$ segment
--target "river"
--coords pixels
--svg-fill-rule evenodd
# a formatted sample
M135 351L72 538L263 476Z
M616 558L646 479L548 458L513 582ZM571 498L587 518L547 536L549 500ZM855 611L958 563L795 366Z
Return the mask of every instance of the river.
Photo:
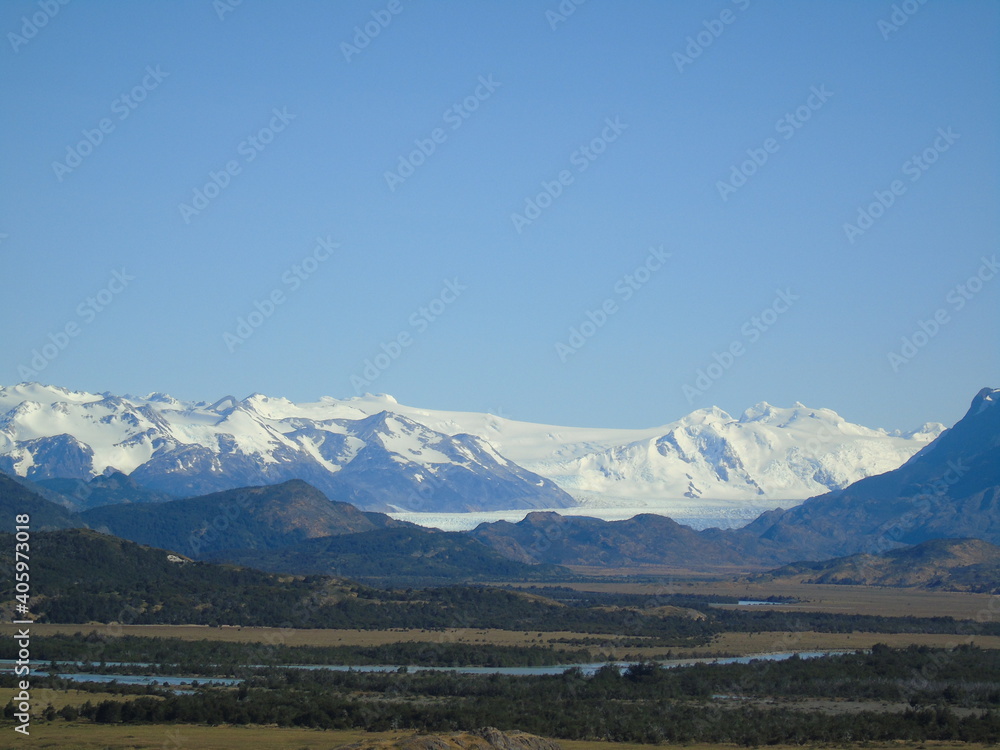
M240 679L174 675L132 675L85 672L58 672L56 676L81 682L106 683L116 681L120 684L149 685L155 683L166 686L189 686L193 683L231 686L241 683ZM569 669L578 668L585 674L592 675L608 662L598 662L536 667L452 667L406 666L407 672L426 671L453 672L463 674L493 674L521 676L558 675ZM821 657L845 651L789 651L736 657L721 657L666 660L656 663L667 668L677 668L698 664L745 664L755 660L780 661L796 656L804 659ZM372 672L394 672L402 670L404 665L274 665L280 668L315 670ZM123 662L114 666L148 667L148 664ZM34 669L31 674L40 676L51 674L48 669ZM56 662L57 667L71 664L78 666L79 662ZM610 662L621 669L631 662ZM10 660L0 660L0 665L11 666L15 663Z

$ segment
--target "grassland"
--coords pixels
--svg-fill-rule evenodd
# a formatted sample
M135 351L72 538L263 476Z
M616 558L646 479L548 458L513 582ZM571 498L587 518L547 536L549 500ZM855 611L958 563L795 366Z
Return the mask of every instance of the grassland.
M329 731L291 728L182 725L107 725L84 723L53 722L32 724L30 740L6 727L0 743L0 750L22 750L26 747L65 750L245 750L250 747L271 750L327 750L366 739L377 739L404 736L401 732L369 733L358 730Z
M99 692L93 692L77 690L58 690L36 687L31 690L32 701L31 714L38 717L50 703L57 710L70 706L78 707L89 701L95 704L107 700L131 700L138 696ZM13 688L0 688L0 705L5 705L18 692Z
M366 732L354 730L329 731L291 728L178 725L156 726L130 725L104 725L57 722L32 726L30 739L15 733L7 726L0 737L0 750L22 750L27 747L50 750L245 750L250 747L270 750L328 750L367 739L391 739L412 736L411 732ZM898 750L909 747L918 747L924 750L984 750L987 746L979 744L923 742L918 744L896 743L865 743L865 750ZM659 746L628 743L560 740L563 750L650 750ZM700 744L684 745L689 750L738 750L736 745ZM771 745L770 750L801 750L801 746Z
M248 643L280 644L291 646L374 646L405 642L486 644L503 646L550 645L560 647L556 641L569 638L597 638L612 641L620 636L612 634L590 634L561 631L539 633L532 631L512 631L492 629L454 628L438 630L414 629L360 630L332 629L292 629L253 627L214 627L195 625L109 625L91 623L87 624L36 624L30 627L34 636L96 632L114 636L165 637L193 641L203 640ZM0 635L10 635L16 632L16 626L1 623Z
M774 582L758 583L742 580L723 580L716 578L686 575L648 582L598 581L579 583L553 583L549 585L585 591L663 596L675 595L724 596L762 601L772 596L790 597L800 600L795 604L783 605L783 609L841 614L929 617L945 616L970 620L987 617L1000 620L1000 604L997 597L983 594L845 585L822 585L793 582ZM526 587L539 584L521 584Z

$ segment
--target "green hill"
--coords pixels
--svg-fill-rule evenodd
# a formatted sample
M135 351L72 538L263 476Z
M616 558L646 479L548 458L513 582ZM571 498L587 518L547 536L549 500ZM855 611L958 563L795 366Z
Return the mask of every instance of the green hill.
M748 550L749 545L735 546L730 536L717 532L697 532L664 516L644 514L626 520L610 521L580 516L564 516L551 512L533 512L517 523L502 521L482 524L470 533L477 539L509 558L521 561L611 568L655 565L708 570L734 567L752 567L756 560Z
M531 565L509 559L465 533L436 531L412 526L306 540L296 545L268 551L230 551L218 553L215 558L278 572L331 574L372 583L396 585L416 585L452 580L466 581L503 580L550 580L565 577L569 571L556 565Z
M74 529L31 534L32 613L43 622L89 622L281 625L305 600L330 604L356 596L358 586L338 579L279 576L250 569L191 561L165 550L146 547L92 530ZM0 562L10 565L14 547L10 534L0 534ZM14 593L12 577L0 582L0 601L9 605Z
M235 489L202 496L160 503L108 505L85 511L80 517L88 526L143 544L170 549L194 557L202 557L225 549L268 550L299 543L313 538L369 531L394 522L385 515L382 522L349 504L329 500L323 493L301 480L292 480L278 485Z

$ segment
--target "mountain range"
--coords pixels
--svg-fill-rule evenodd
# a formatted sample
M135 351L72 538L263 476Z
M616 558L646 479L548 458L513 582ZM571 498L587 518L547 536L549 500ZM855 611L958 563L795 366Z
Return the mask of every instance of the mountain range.
M86 393L30 383L0 388L0 471L28 479L71 498L78 509L120 501L147 502L301 479L328 495L368 511L455 512L567 508L581 503L594 510L628 504L662 512L722 503L727 507L788 505L898 467L942 432L944 426L930 423L911 433L897 434L851 424L829 409L779 408L762 402L736 418L716 408L699 410L673 423L641 430L562 427L521 422L489 414L424 410L403 405L381 394L300 404L256 394L239 401L230 395L214 402L183 402L158 392L141 397Z
M17 513L30 512L33 529L87 527L198 559L226 560L280 572L325 573L379 580L419 579L476 580L558 578L566 574L565 566L586 570L655 566L698 571L761 571L783 564L856 555L892 558L867 567L885 573L872 581L893 580L894 571L914 559L900 553L933 540L967 538L1000 545L1000 390L984 389L975 397L965 417L897 469L810 499L791 509L770 511L740 530L696 530L659 515L646 514L620 521L562 515L549 511L533 511L517 523L484 523L469 533L445 532L420 527L334 499L300 479L262 487L249 487L162 502L113 503L75 513L32 492L32 481L0 474L0 510L9 520ZM942 558L951 548L931 547L938 552L934 565L943 570L956 567ZM984 557L982 566L962 575L990 576L992 561ZM127 486L131 478L107 475L111 488ZM828 578L842 577L843 564L834 560ZM822 566L808 565L804 570L821 575Z
M486 544L514 559L564 565L603 564L609 566L655 565L703 569L724 569L736 561L748 567L807 560L812 561L863 553L875 555L941 538L973 538L1000 546L1000 389L985 388L976 395L965 417L896 470L860 480L844 488L811 498L793 508L768 511L747 526L734 530L707 529L699 532L650 515L614 522L534 512L516 524L501 522L481 525L471 533Z
M367 414L344 403L332 402L303 408L282 399L269 399L257 393L241 401L228 397L212 403L183 403L159 393L140 398L90 394L34 384L24 384L0 390L0 470L35 481L77 479L89 482L103 474L122 473L146 489L176 497L191 496L245 486L275 484L294 479L306 480L329 496L343 498L365 510L389 510L395 508L464 511L491 508L561 508L575 501L554 483L507 460L481 438L467 434L443 434L386 409Z

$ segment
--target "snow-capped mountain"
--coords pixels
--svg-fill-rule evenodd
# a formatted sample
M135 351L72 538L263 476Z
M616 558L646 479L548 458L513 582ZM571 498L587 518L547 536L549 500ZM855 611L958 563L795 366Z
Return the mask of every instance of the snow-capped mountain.
M568 507L578 501L588 513L610 508L654 510L685 518L709 508L750 519L763 509L792 504L899 466L944 430L940 424L928 424L911 434L893 434L852 424L828 409L778 408L762 402L736 418L716 408L696 411L676 422L641 430L562 427L515 421L490 414L427 410L401 405L385 394L301 404L255 394L241 401L229 396L213 403L182 402L158 392L142 397L81 393L32 383L0 389L0 470L30 478L77 477L85 479L117 469L141 484L173 495L190 495L299 477L332 496L367 509L446 512Z
M717 408L698 410L672 423L645 429L603 429L554 426L515 421L490 414L422 410L397 404L387 395L368 395L348 401L353 407L367 412L386 407L444 433L464 432L484 438L502 454L522 466L554 481L585 506L579 511L608 518L626 518L638 512L658 512L675 517L731 525L754 518L762 510L794 505L806 498L846 486L862 478L895 469L945 430L941 423L928 423L909 433L893 433L852 424L830 409L812 409L798 403L788 409L760 403L735 417Z
M639 497L672 497L728 499L765 498L772 500L800 499L846 486L864 477L894 469L941 432L942 425L929 425L904 437L848 423L833 411L809 409L801 404L782 409L762 402L736 418L716 408L700 410L658 431L662 433L560 462L544 472L573 494L592 494Z
M256 394L240 401L230 396L211 404L181 402L160 393L141 397L82 393L31 383L0 389L0 470L37 480L59 477L88 479L117 469L142 485L180 497L301 478L329 495L369 510L452 511L572 506L573 499L551 482L507 460L484 440L468 434L443 434L400 415L383 410L370 414L344 403L329 401L302 406Z

